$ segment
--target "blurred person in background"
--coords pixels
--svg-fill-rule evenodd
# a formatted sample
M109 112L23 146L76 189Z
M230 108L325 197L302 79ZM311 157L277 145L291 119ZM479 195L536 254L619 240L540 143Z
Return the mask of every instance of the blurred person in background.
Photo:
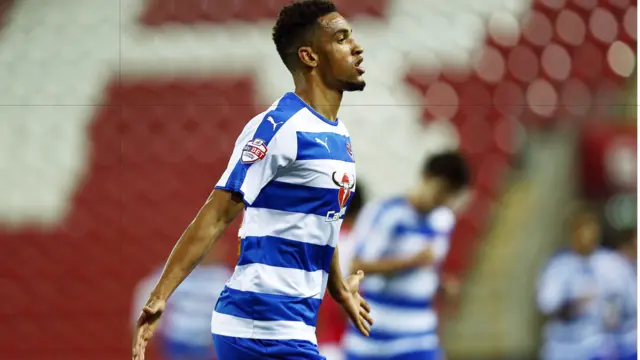
M621 232L616 245L617 264L620 265L621 280L626 284L622 285L628 290L620 300L620 320L612 330L617 358L621 360L626 360L637 359L637 229L633 228Z
M340 360L344 358L343 352L341 348L341 340L347 325L347 320L346 316L339 305L326 294L320 307L317 325L317 335L320 353L328 360ZM355 240L351 233L357 217L366 201L366 192L361 180L359 180L357 191L352 195L352 199L348 209L345 214L340 232L339 239L340 250L339 259L343 273L343 277L349 276L355 248Z
M570 217L570 241L568 249L559 252L548 261L539 279L537 289L537 300L540 311L548 319L544 329L544 342L541 354L543 360L597 360L614 358L615 350L610 340L609 332L619 324L621 307L620 301L628 291L629 282L625 280L619 257L611 251L600 247L601 227L598 217L589 209L580 208Z
M228 254L227 246L220 244L218 251L210 252L185 280L178 287L168 302L158 329L159 337L158 345L161 356L166 360L216 360L215 352L212 346L211 331L211 315L219 296L231 274L230 268L223 262ZM139 310L143 307L160 276L164 267L159 267L137 285L134 295L133 310L134 322L139 317Z
M363 360L440 359L442 354L439 348L437 316L433 308L433 299L439 287L439 266L446 256L450 246L450 237L455 224L455 215L450 208L463 193L469 182L469 170L465 159L455 152L447 152L435 155L426 161L419 182L407 195L368 204L363 210L354 228L353 234L357 243L353 267L364 271L370 275L362 284L363 297L370 303L372 314L376 320L369 337L362 336L352 329L348 329L343 342L348 360Z

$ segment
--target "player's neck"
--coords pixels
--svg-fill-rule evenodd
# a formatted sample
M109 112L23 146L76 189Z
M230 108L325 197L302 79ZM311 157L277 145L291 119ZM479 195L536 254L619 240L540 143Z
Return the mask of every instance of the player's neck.
M308 84L296 84L295 93L299 97L312 108L327 119L331 121L336 121L342 98L343 93L324 87L326 86L315 86Z
M430 211L431 207L428 206L420 201L418 196L415 191L411 191L406 195L407 202L417 211L421 213L426 213Z

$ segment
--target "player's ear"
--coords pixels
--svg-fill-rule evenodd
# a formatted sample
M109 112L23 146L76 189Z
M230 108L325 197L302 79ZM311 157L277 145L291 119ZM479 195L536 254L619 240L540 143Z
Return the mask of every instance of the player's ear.
M318 56L313 50L311 47L300 47L298 50L298 55L300 59L305 66L314 68L318 66Z

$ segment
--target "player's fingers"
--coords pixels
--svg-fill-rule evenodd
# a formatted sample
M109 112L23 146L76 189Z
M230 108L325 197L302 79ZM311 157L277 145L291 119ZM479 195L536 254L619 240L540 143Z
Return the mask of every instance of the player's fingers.
M365 336L368 337L370 333L370 328L366 321L364 321L361 317L358 321L358 328L361 333Z
M132 348L133 358L134 360L138 360L140 355L140 345L142 340L141 335L141 329L142 328L138 327L135 332L133 340L133 344Z
M360 303L360 307L367 311L368 312L372 311L371 310L370 306L364 298L361 297L363 296L358 295L359 297Z
M144 341L141 341L138 349L138 356L139 360L144 360L145 358L146 341L142 340Z
M364 279L364 272L362 270L358 270L356 273L356 276L359 282L360 281L363 279Z
M136 349L138 356L139 357L143 357L143 355L145 344L145 340L143 335L141 333L140 335L136 345Z
M369 313L363 309L361 309L360 312L360 316L366 320L366 321L369 325L373 325L374 320L373 319Z
M137 342L134 344L133 351L133 360L139 360L140 358L140 346L139 342Z

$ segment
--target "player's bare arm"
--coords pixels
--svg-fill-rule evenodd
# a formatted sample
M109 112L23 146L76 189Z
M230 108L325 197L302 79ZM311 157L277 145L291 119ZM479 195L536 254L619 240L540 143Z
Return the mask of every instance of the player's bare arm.
M353 259L352 269L360 269L367 274L392 275L409 270L425 266L430 266L434 264L434 252L429 248L428 248L409 258L384 258L372 261L363 261L358 258Z
M160 279L151 293L150 297L142 311L136 325L133 343L133 360L144 360L144 353L146 346L158 324L159 319L164 309L166 301L184 279L188 276L230 224L244 208L244 204L240 196L234 193L215 189L193 221L187 228L176 244L168 259Z
M355 274L343 279L339 261L339 250L337 245L332 258L327 287L331 295L343 308L356 328L365 336L369 336L370 330L373 320L369 313L371 308L359 293L359 285L364 276L363 270L358 270Z

